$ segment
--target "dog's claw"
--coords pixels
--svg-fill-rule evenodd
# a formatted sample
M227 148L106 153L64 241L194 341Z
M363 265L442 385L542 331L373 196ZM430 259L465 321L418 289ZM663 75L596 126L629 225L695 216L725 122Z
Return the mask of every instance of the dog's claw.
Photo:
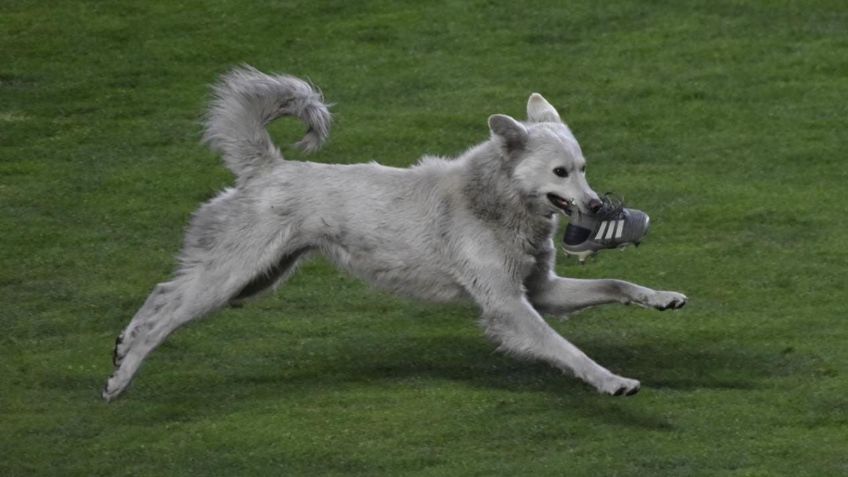
M651 306L659 311L680 309L686 305L689 299L684 295L674 292L657 292L657 295L652 300Z
M115 367L119 366L122 360L119 355L118 348L122 344L123 340L123 334L121 334L116 337L115 345L113 350L112 361Z
M617 389L613 392L613 396L631 396L637 394L640 390L640 385L637 385L629 389L627 386L622 386Z

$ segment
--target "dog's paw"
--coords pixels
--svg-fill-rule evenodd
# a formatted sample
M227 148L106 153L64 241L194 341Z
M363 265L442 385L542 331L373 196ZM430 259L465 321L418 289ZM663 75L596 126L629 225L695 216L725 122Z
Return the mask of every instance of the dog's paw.
M119 378L116 371L116 374L111 376L101 391L101 396L107 403L112 401L120 395L126 388L129 383L125 380Z
M671 309L679 309L683 307L687 304L688 298L684 294L668 291L657 291L651 296L647 305L661 311Z
M614 396L629 396L634 395L639 392L641 385L639 381L615 375L611 375L597 386L598 392Z

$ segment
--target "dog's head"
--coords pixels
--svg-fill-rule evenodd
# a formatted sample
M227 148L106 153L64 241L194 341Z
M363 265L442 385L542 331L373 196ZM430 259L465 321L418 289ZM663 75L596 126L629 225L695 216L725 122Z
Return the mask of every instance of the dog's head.
M500 142L507 160L514 162L512 169L517 188L540 210L570 212L573 207L584 213L592 212L602 206L598 194L593 191L586 179L586 160L577 141L554 107L538 93L533 93L529 98L527 106L528 121L520 122L509 116L498 114L489 117L489 126L496 141Z

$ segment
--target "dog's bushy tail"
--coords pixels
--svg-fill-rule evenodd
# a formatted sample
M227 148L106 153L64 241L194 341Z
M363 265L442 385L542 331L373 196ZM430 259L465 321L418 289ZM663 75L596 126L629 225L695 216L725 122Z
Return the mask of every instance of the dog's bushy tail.
M220 82L214 86L214 97L206 118L204 140L213 150L221 153L227 167L239 178L249 177L264 165L283 158L265 128L272 121L282 116L290 116L298 118L308 126L307 134L295 145L307 152L317 151L329 135L331 115L321 93L305 81L286 75L267 75L249 66L241 66L223 76Z

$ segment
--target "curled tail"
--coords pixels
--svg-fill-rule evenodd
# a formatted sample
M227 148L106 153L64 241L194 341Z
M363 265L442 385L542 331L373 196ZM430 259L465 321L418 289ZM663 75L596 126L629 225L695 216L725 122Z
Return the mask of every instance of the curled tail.
M267 75L249 66L243 66L235 69L222 77L221 81L214 87L214 97L206 118L204 140L213 150L221 153L226 166L239 178L249 177L264 165L282 157L265 128L272 121L281 116L293 116L304 122L308 128L306 135L295 145L307 152L316 151L329 136L331 116L321 94L308 83L295 77L284 75Z

